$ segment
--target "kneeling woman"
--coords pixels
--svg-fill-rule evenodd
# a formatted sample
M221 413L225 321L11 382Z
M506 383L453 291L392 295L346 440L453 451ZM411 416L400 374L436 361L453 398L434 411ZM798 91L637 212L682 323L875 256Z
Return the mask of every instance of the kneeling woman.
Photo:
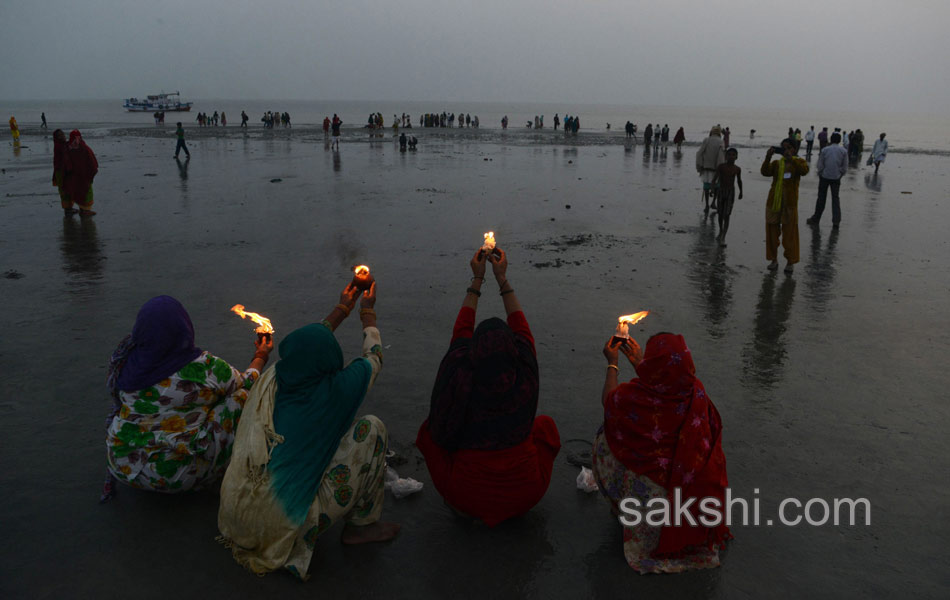
M535 417L538 401L539 377L533 337L519 303L506 277L507 256L499 249L497 255L476 254L471 263L474 276L456 321L450 347L442 361L432 395L429 417L420 427L416 443L425 458L433 483L450 507L461 514L480 519L491 527L512 517L526 513L541 500L549 484L554 460L560 448L559 434L553 420L547 416ZM477 303L488 260L490 260L507 312L507 322L494 318L483 321L473 333Z
M362 356L344 367L342 351L333 333L354 307L360 292L350 284L341 294L341 301L322 323L308 325L290 333L279 345L280 361L265 372L251 394L237 433L232 460L222 483L218 522L222 542L231 548L235 560L259 575L284 566L298 578L306 579L316 539L335 522L345 519L342 542L352 544L389 540L397 534L399 525L379 522L383 505L387 430L375 416L355 417L382 366L381 343L374 310L376 285L362 294L360 316L363 327Z
M728 484L725 460L721 444L721 421L718 412L697 377L691 355L682 336L662 332L650 338L644 354L633 339L621 345L607 344L603 350L608 361L606 381L603 392L604 422L594 441L593 469L602 494L611 502L614 514L620 516L620 503L626 498L636 498L642 508L652 499L663 498L672 506L676 488L680 489L682 502L694 497L693 509L706 497L718 497L721 507ZM681 526L656 526L647 524L646 513L650 508L643 508L640 525L623 525L624 554L629 565L640 573L678 572L719 566L719 551L731 536L727 526L705 527L700 524L698 510L690 511L697 523L693 528L684 517ZM618 384L618 351L623 351L639 376L628 383Z
M109 474L100 501L105 501L115 494L115 479L138 488L163 492L179 492L201 487L220 478L226 468L238 422L249 390L267 361L273 345L269 338L258 340L255 356L243 374L223 360L194 346L194 326L180 301L168 296L158 296L145 303L139 311L131 334L121 341L111 358L107 383L113 402L113 409L107 419L107 457Z

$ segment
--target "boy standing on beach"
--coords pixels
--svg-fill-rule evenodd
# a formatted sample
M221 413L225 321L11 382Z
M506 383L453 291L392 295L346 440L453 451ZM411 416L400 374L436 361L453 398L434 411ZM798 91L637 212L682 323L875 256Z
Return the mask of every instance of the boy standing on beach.
M177 143L174 158L178 160L179 152L184 149L187 158L190 158L190 153L185 144L184 135L184 131L183 127L182 122L177 122L176 133L177 139Z
M735 198L735 183L738 182L739 194L739 199L742 199L742 190L741 169L735 164L738 154L736 148L729 148L725 154L726 162L718 166L712 184L714 189L718 182L719 188L719 201L718 220L720 231L717 240L720 246L725 247L725 236L729 226L729 221Z

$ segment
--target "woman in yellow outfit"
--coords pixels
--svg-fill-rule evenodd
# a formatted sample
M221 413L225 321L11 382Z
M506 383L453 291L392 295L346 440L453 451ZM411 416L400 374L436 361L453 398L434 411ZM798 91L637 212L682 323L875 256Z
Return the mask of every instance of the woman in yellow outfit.
M775 149L770 147L761 166L761 175L773 178L766 206L766 257L770 262L768 270L778 269L777 253L778 247L781 241L787 263L784 273L791 274L795 263L799 262L798 195L800 178L809 172L808 162L796 156L795 141L786 138L781 144L783 155L779 160L771 161Z
M13 138L15 143L19 141L20 134L17 123L15 117L11 116L9 120L9 124Z

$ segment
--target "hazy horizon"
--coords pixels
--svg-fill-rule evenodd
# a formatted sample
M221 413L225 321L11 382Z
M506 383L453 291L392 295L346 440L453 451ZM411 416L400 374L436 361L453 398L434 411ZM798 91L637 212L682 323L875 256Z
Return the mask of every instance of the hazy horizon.
M0 65L0 98L13 101L119 99L181 89L184 98L307 101L588 104L621 106L756 107L796 110L855 110L865 112L945 114L950 103L950 80L943 60L950 52L950 41L942 31L950 16L950 3L915 0L901 4L879 0L802 1L792 5L768 5L752 0L712 2L672 0L663 4L609 0L579 4L561 0L512 3L495 0L448 5L432 0L408 0L399 4L353 0L346 3L275 0L264 5L243 0L164 0L162 4L133 5L113 0L31 2L8 0L0 9L5 28L0 44L5 59ZM54 22L69 23L69 30L58 36L47 34Z

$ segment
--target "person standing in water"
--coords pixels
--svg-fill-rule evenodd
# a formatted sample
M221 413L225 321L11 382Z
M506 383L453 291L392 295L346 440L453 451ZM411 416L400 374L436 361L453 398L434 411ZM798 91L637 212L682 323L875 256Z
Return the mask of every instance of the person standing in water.
M11 116L9 120L9 125L13 139L15 144L19 142L20 133L19 131L17 122L14 116Z
M696 168L703 184L703 199L705 203L705 211L709 210L711 197L715 201L715 195L713 183L718 166L725 162L724 146L721 136L721 127L717 125L710 129L709 135L704 139L696 153Z
M73 204L64 186L64 180L67 161L66 157L67 149L67 142L65 134L62 129L58 129L53 132L54 150L54 171L52 177L52 185L58 189L58 193L61 200L61 206L64 210L65 216L70 216L77 213L77 209L73 208Z
M174 158L178 159L180 151L182 150L186 153L186 157L190 159L190 153L185 144L184 133L182 122L177 122L176 132L177 139L177 143Z
M43 129L48 129L47 122L45 115L45 112L41 112L41 128Z
M821 150L816 167L819 177L818 194L814 214L805 221L810 225L818 225L826 205L827 193L830 186L832 198L832 211L833 227L838 228L841 216L839 197L840 180L847 171L848 165L848 159L847 150L839 144L842 136L836 132L831 135L830 144Z
M70 201L69 208L75 203L80 207L80 217L96 215L95 211L91 210L93 203L93 194L92 183L98 171L98 164L95 154L84 142L78 130L73 130L70 134L66 149L66 157L63 184Z
M810 171L808 164L804 159L795 156L795 143L793 139L785 139L781 144L783 155L779 160L771 161L775 148L770 147L760 168L761 176L772 178L772 184L766 201L766 257L770 262L768 270L778 270L777 251L781 241L787 263L784 273L791 274L795 263L799 262L798 200L799 179Z
M874 174L877 175L880 164L885 161L888 145L888 143L885 139L886 134L881 132L879 139L874 142L871 153L868 165L873 162L875 166Z
M713 187L719 186L719 208L717 216L720 231L717 240L722 247L726 246L725 239L735 199L735 184L738 183L739 199L742 199L742 190L741 169L735 164L738 154L736 148L729 148L725 154L726 162L718 166L712 183Z
M245 111L243 110L242 109L241 115L242 123L241 121L241 126L242 128L246 128L248 127L247 123L248 123L249 118Z
M342 121L335 112L333 119L331 123L332 134L332 138L331 149L339 150L340 131L342 123Z

